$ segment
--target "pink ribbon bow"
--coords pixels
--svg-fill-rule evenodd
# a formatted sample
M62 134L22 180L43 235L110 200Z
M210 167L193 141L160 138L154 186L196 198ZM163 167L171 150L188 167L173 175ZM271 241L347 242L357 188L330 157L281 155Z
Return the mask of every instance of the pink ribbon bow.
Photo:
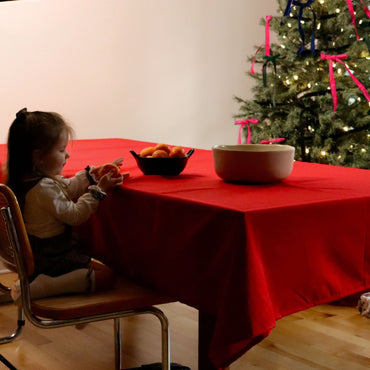
M266 56L270 56L271 55L270 50L270 21L272 20L272 16L268 15L267 17L266 15L265 33L265 54Z
M333 110L335 113L337 106L338 100L337 96L335 80L334 75L333 64L334 60L335 62L343 64L348 72L352 79L359 88L368 101L370 101L370 96L366 89L362 84L352 73L346 64L340 59L344 59L347 58L347 54L343 54L332 56L321 53L321 58L324 59L328 59L329 61L329 72L330 84L333 101Z
M354 27L356 35L356 39L359 40L359 37L358 32L356 26L355 14L352 2L352 0L347 0L347 3L348 7L351 17L351 22Z
M242 129L246 124L248 128L247 142L245 143L250 144L251 142L251 137L250 124L255 124L259 122L258 119L248 119L246 120L239 120L234 122L235 125L239 124L240 125L239 129L238 144L241 144L241 137Z
M266 15L265 34L265 56L271 56L270 43L270 21L272 20L272 16L268 15L267 17ZM253 59L251 67L251 74L253 75L255 74L254 70L255 60L258 53L261 49L263 45L261 45L257 50L253 58Z
M358 32L356 27L356 23L355 14L352 2L352 0L347 0L347 3L348 7L351 17L351 22L354 27L356 35L356 39L359 40L359 37ZM367 6L364 5L363 0L360 0L361 3L363 7L363 9L367 16L370 18L370 11Z
M265 140L261 140L261 144L265 144L276 143L285 141L285 138L275 138L277 139Z
M253 75L255 74L254 69L254 68L256 57L258 53L261 49L263 45L261 45L257 50L253 58L252 64L251 67L251 74Z
M370 18L370 11L368 7L363 3L363 0L360 0L361 4L363 5L363 9L367 16Z

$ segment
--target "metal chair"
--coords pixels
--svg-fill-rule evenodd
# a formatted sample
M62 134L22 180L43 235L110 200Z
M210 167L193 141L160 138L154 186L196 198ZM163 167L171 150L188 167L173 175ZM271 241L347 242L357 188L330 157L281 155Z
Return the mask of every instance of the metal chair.
M19 306L17 312L18 312L18 316L17 325L13 332L9 336L1 337L0 338L0 345L8 343L14 340L20 334L25 323L23 310L21 306ZM0 291L3 295L8 297L7 301L11 301L10 294L10 289L7 285L6 286L4 281L0 283ZM1 274L1 280L3 280L3 278L6 274L5 282L10 284L10 283L16 279L17 275L16 273L9 273L11 272L7 273ZM0 361L2 361L1 357Z
M174 299L161 295L122 277L118 277L114 287L108 291L91 294L77 294L31 300L28 277L34 272L34 262L32 252L17 199L11 189L4 184L0 184L0 205L2 216L0 220L0 257L7 268L18 273L21 289L21 305L19 309L18 327L14 333L8 337L0 339L0 344L10 342L19 334L24 323L24 314L31 323L40 328L55 328L110 319L114 320L115 356L115 369L122 369L121 350L121 337L120 318L134 315L147 314L155 315L160 321L161 325L162 351L162 369L169 370L170 366L170 352L168 320L163 312L153 305L175 302Z

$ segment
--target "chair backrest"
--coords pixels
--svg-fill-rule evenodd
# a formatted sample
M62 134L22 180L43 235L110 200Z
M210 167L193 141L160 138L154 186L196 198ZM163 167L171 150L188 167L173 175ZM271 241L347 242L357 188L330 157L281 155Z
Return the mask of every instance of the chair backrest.
M34 271L34 260L32 251L23 220L22 214L16 197L12 190L7 186L3 184L0 184L0 207L2 215L0 218L0 258L4 265L11 270L17 272L21 279L26 278L32 275ZM19 259L17 262L17 255Z

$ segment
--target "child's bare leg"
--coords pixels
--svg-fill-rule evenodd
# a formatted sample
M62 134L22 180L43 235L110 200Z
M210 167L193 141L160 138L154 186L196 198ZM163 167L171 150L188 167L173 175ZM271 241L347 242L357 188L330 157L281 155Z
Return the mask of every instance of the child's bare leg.
M92 269L91 278L92 285L91 290L92 292L97 291L95 292L109 290L113 286L114 280L114 274L111 268L107 266L99 261L93 259L90 263L89 267Z
M36 299L68 293L78 293L100 291L108 290L112 287L114 280L114 275L112 270L107 266L96 260L92 260L88 268L78 269L62 275L54 277L42 274L38 275L30 284L30 294L32 299ZM15 302L19 301L20 293L20 285L18 280L12 289L11 295Z
M85 268L81 268L59 276L53 277L43 274L38 275L30 284L30 294L32 299L38 299L68 293L78 293L87 292L91 286L89 275L89 269ZM16 302L18 301L20 294L20 286L18 280L14 285L11 295Z
M85 269L78 269L65 274L56 277L52 277L42 274L36 277L34 281L31 282L30 287L31 298L34 299L42 298L43 297L54 296L67 293L80 293L85 292L88 290L90 283L88 276L88 269L84 268Z

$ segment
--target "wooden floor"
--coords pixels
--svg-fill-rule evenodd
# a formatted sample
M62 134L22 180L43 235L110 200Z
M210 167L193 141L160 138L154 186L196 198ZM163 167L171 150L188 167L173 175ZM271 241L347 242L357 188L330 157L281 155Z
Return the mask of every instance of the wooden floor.
M370 320L360 315L356 308L321 305L279 320L271 335L233 364L230 370L259 369L336 369L351 370L370 369ZM112 323L109 321L90 324L83 329L78 329L74 327L54 329L39 329L27 323L21 335L14 342L0 346L0 353L20 370L101 370L114 369ZM123 319L123 326L125 333L124 352L125 368L133 367L160 361L160 326L158 320L150 315ZM172 361L188 366L193 370L197 370L197 311L179 303L161 306L169 318L171 330ZM8 335L15 325L16 317L16 307L12 304L1 304L0 309L0 335ZM0 363L0 369L7 368Z

